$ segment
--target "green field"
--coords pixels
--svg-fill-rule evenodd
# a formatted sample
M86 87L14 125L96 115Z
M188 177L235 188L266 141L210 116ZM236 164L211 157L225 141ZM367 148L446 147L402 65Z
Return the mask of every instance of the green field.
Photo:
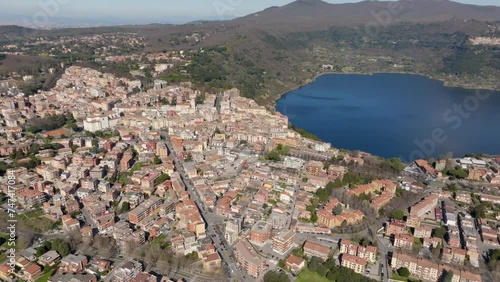
M406 282L414 282L418 281L418 279L410 278L403 277L397 274L398 273L393 273L392 275L392 279Z
M50 277L55 273L56 269L53 267L50 268L44 272L44 274L36 280L34 281L37 282L47 282Z
M310 270L307 269L303 270L297 279L296 282L312 282L310 281L319 282L329 282L331 281L326 278L321 276L318 273L309 271Z

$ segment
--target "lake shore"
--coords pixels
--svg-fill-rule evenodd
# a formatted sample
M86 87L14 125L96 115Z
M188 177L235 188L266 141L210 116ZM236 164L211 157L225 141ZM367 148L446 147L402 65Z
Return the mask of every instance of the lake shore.
M288 112L290 122L315 135L325 142L329 142L341 148L356 149L387 157L400 155L399 151L386 153L377 149L386 147L382 145L372 148L358 140L373 140L367 135L354 138L358 144L354 144L346 138L352 135L352 126L342 127L332 127L335 122L331 124L325 123L318 124L317 120L328 121L343 120L343 123L350 122L357 127L357 132L363 132L367 129L377 128L381 124L371 122L379 118L385 120L383 124L394 123L387 128L381 127L386 137L396 137L399 131L405 132L404 136L412 136L410 140L403 141L407 146L401 146L402 155L408 155L415 150L414 140L426 140L435 128L443 129L451 140L474 142L468 139L467 134L460 134L451 126L455 124L455 118L450 111L444 118L442 114L448 112L451 106L461 104L468 101L467 97L475 96L476 91L497 91L484 88L480 89L472 87L452 86L441 79L420 74L401 72L353 73L325 71L316 75L314 79L300 85L294 90L283 92L280 98L299 90L300 96L291 95L290 99L276 100L275 111L283 113L283 105L288 104L293 109L300 109L295 112ZM491 95L489 102L482 104L484 111L475 111L475 117L484 116L485 120L497 119L498 113L491 109L491 105L499 103L500 95ZM346 104L335 102L331 103L326 101L331 99L336 100L340 99L332 91L337 91L339 86L340 93L348 93L352 90L356 95L348 96L347 100L351 99L348 106L353 108L347 112L342 108ZM430 115L424 114L417 109L426 108L430 105L435 106L441 106L433 111L438 118L431 119ZM465 151L459 146L449 150L459 155L481 150L475 142L476 147L471 147L469 151ZM408 103L400 105L393 102L399 100L399 93L406 93L405 99ZM379 104L387 106L389 110L383 110L380 116L376 109ZM316 111L326 113L335 111L334 117L328 115L314 116ZM476 125L470 128L463 127L461 132L466 132L477 129L481 125ZM403 130L409 126L418 129L416 134ZM325 75L332 75L333 84L328 85L329 77L318 79ZM498 154L498 151L491 148L482 153ZM336 137L331 137L326 132L335 129ZM397 108L395 116L386 116L386 112L393 112ZM398 144L397 138L393 138L390 144ZM344 81L344 76L351 84L339 83ZM316 91L315 83L323 85ZM358 111L353 117L348 114L354 111ZM385 82L372 84L380 79ZM310 99L322 101L310 103ZM374 96L380 98L370 101ZM305 87L312 87L305 90L300 90ZM307 114L303 114L303 110L308 110ZM445 147L439 149L445 153ZM436 101L428 105L428 101ZM399 89L394 94L394 88ZM360 97L365 100L357 101ZM486 141L484 145L490 144ZM487 115L496 115L493 117Z

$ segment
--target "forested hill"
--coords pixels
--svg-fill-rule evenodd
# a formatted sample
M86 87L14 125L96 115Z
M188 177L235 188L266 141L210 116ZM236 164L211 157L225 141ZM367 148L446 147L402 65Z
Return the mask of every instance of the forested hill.
M163 75L164 79L171 81L189 80L213 90L235 87L241 88L245 96L253 98L260 103L271 106L280 94L310 81L324 70L345 73L400 72L418 73L443 80L450 85L487 88L500 88L500 45L473 45L469 39L476 37L500 37L500 7L468 5L445 0L427 1L406 0L398 1L368 1L346 4L332 4L317 0L299 0L280 7L272 7L250 15L228 21L200 22L182 25L162 25L132 26L36 31L12 26L0 28L0 44L19 43L22 36L55 38L59 36L77 36L118 32L133 32L145 37L146 45L144 52L159 52L169 50L186 50L191 57L191 64L180 66ZM186 39L194 35L202 39L195 41ZM81 58L94 58L92 53Z

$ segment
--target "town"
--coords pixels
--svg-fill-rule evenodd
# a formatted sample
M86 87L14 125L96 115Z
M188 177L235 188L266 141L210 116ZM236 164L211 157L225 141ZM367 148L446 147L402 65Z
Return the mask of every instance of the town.
M160 281L212 281L224 279L231 281L403 281L448 281L465 282L494 281L493 272L499 270L500 159L483 156L416 161L405 165L393 159L383 161L367 153L341 150L291 129L287 116L269 110L242 96L238 88L216 93L200 91L189 82L173 84L157 79L148 90L140 82L80 66L67 67L53 89L29 95L7 88L0 107L2 118L0 146L3 232L7 232L8 217L13 215L18 221L15 266L8 264L8 234L1 233L0 278L4 281L115 281L119 282ZM107 57L107 61L126 60L119 57ZM170 65L157 68L159 73Z

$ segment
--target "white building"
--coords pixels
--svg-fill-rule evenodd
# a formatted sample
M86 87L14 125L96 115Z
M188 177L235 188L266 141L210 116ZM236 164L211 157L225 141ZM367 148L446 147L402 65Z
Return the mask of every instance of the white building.
M225 238L229 245L231 245L235 243L238 239L238 237L241 231L241 227L242 223L241 219L237 218L232 220L227 221L225 231Z
M107 115L92 117L88 117L84 122L84 129L91 132L102 131L106 129L113 128L118 123L120 116L119 114L110 114L112 115Z

